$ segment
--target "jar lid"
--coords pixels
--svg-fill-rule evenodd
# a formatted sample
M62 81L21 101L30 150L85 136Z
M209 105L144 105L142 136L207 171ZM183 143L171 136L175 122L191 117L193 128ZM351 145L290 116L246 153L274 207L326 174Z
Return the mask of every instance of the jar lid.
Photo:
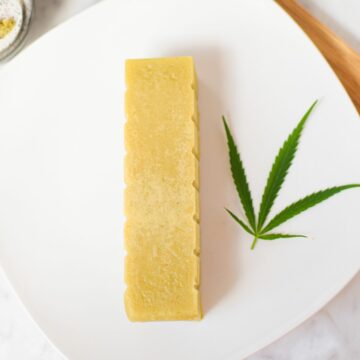
M33 10L33 0L0 0L0 61L7 60L18 52L25 39L28 32Z

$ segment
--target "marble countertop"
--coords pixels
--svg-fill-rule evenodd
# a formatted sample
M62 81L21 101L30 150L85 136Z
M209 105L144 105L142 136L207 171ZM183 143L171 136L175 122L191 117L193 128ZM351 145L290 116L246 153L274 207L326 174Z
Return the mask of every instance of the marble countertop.
M360 360L360 272L341 293L313 317L279 340L248 358L248 360ZM0 360L64 360L63 356L56 351L48 342L33 323L11 291L5 279L0 274ZM301 0L300 2L311 12L341 36L356 49L360 52L360 0ZM73 15L100 1L101 0L35 0L36 6L36 14L29 38L30 43L55 26L61 23Z

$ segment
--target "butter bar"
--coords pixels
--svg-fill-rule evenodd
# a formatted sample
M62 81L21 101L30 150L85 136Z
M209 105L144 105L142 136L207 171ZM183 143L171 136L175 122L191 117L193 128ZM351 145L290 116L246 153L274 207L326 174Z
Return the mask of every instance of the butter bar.
M125 108L127 121L125 127L125 144L127 153L125 161L125 211L126 219L124 235L127 254L125 261L125 279L127 286L125 294L125 307L129 320L136 321L180 320L199 320L202 316L199 290L200 280L199 189L199 122L197 106L197 83L193 59L189 57L126 60L126 85Z

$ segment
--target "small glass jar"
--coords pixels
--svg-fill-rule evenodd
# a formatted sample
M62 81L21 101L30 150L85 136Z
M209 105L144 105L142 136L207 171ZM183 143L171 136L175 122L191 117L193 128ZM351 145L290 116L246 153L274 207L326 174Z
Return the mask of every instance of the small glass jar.
M0 27L2 27L2 31L0 33L0 62L8 60L20 50L25 40L29 30L33 12L33 0L0 0Z

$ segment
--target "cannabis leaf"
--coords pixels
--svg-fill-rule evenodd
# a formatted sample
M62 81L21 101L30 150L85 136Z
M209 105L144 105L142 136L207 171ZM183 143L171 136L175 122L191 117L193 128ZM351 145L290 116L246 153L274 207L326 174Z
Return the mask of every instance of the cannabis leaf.
M315 101L300 121L298 125L288 137L279 151L276 157L268 177L266 186L264 190L260 207L258 223L258 228L262 227L270 211L282 185L284 182L289 169L295 156L302 131L306 122L317 102Z
M271 233L269 234L260 235L258 236L260 239L267 240L273 240L281 238L290 238L301 237L306 238L306 236L302 235L293 235L289 234L275 233Z
M225 209L236 222L237 222L242 226L244 230L248 232L249 234L254 235L256 234L242 221L242 220L237 217L234 213L227 209Z
M252 229L256 229L256 222L255 215L252 198L244 168L242 161L233 137L229 128L226 121L225 117L223 115L223 121L226 133L228 144L230 163L232 175L240 200L245 211L245 214Z
M225 209L229 214L243 229L254 237L251 247L252 250L256 246L258 239L267 240L272 240L283 238L307 237L303 235L297 235L277 233L268 233L280 225L304 211L324 201L342 191L360 186L360 184L351 184L333 187L313 193L295 202L287 207L276 215L265 225L266 221L274 203L284 182L296 153L300 138L306 122L317 103L316 100L310 107L302 118L299 123L285 141L279 151L275 159L268 177L266 185L263 193L257 221L255 215L252 197L243 164L235 142L224 116L223 121L227 138L231 171L234 183L247 219L248 224L235 215L232 211Z
M320 203L342 191L351 188L360 187L360 184L351 184L347 185L341 186L331 188L314 193L303 198L295 202L287 207L279 213L263 228L263 232L267 232L275 228L281 224L294 217L304 211Z

